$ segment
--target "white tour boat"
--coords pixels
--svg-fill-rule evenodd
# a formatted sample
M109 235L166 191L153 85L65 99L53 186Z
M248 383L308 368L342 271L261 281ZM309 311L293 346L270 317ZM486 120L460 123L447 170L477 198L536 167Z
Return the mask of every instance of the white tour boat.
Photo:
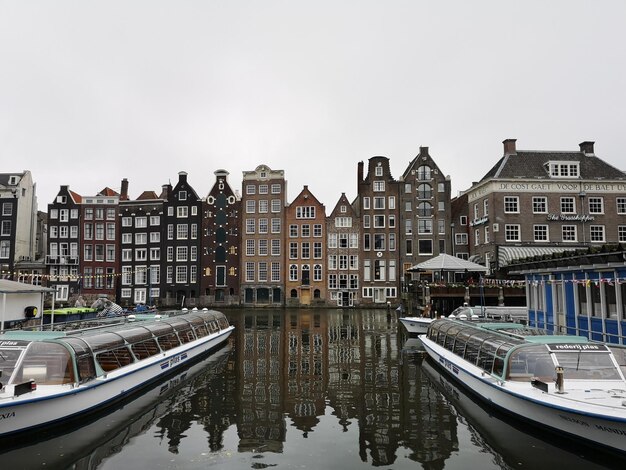
M426 333L429 326L434 319L425 317L402 317L398 319L404 326L408 333L421 335Z
M487 403L543 428L614 450L626 453L626 348L590 341L581 336L550 335L545 331L514 323L471 322L447 319L432 321L426 335L419 336L428 354L446 371Z
M27 469L38 468L45 464L46 468L69 469L94 469L99 467L102 461L120 452L125 445L142 434L152 432L162 420L168 421L168 416L175 415L177 411L185 408L198 392L206 387L206 382L219 381L218 375L224 375L232 350L227 341L215 351L185 366L179 368L173 373L147 386L126 401L70 423L66 422L59 429L36 431L24 436L0 438L0 454L5 462L18 462L20 468Z
M233 330L223 313L215 311L200 311L188 314L128 324L119 324L105 327L61 332L57 331L8 331L0 335L0 438L40 427L56 424L94 412L125 398L130 394L209 352L225 342Z

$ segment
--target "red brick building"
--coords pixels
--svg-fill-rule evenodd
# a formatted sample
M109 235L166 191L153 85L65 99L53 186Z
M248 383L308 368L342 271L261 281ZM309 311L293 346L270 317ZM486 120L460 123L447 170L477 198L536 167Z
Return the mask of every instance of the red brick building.
M306 184L303 189L286 209L286 241L287 245L285 264L287 275L285 283L286 301L287 306L305 306L315 304L322 304L326 302L325 254L326 220L325 207L311 192Z

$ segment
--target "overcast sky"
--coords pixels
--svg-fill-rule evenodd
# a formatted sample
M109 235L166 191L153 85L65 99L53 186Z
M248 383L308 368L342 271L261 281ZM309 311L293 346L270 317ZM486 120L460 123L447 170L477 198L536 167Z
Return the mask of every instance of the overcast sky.
M393 176L398 179L422 146L427 146L442 172L452 178L453 196L481 178L502 155L502 140L516 137L518 150L577 150L580 142L593 139L597 156L625 170L624 146L626 119L626 1L374 1L356 0L274 1L198 0L48 1L0 0L0 173L30 170L38 186L39 208L45 210L63 184L87 197L107 186L119 191L121 178L129 178L131 199L145 190L160 191L162 183L176 183L179 171L187 171L190 184L204 198L215 181L214 171L223 168L230 172L229 182L236 190L241 188L242 171L254 170L260 163L285 171L290 202L306 184L330 212L343 191L351 199L356 196L357 163L379 154L390 158Z

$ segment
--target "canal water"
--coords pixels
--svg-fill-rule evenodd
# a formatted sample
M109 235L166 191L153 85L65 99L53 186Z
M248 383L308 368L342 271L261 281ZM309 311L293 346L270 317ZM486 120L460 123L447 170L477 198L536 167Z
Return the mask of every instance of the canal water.
M34 433L24 438L0 443L1 468L142 469L369 469L457 469L626 468L626 461L520 424L479 405L426 358L418 339L409 337L392 310L269 310L226 310L235 330L228 345L206 359L155 386L113 410L62 430Z

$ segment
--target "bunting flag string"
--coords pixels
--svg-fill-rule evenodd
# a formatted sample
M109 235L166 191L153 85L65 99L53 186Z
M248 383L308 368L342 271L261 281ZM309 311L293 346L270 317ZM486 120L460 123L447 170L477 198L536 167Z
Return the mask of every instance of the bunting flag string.
M561 285L568 284L599 288L604 284L613 287L626 283L626 277L607 277L592 279L587 278L577 279L535 279L521 280L499 279L483 279L482 282L454 283L447 283L442 281L436 282L432 282L426 283L430 287L478 287L493 288L497 287L522 288L529 286L533 287L549 285Z
M598 277L600 278L562 279L531 279L522 280L516 279L483 279L479 281L461 283L457 282L447 283L442 281L425 283L431 287L482 287L494 287L523 288L527 286L537 287L537 286L570 284L588 287L600 288L603 284L613 287L626 283L626 277ZM133 276L140 273L148 275L152 268L149 266L138 269L121 272L96 274L43 274L32 272L10 271L0 271L0 278L7 279L15 279L36 280L52 282L81 282L85 280L108 279L113 279L125 276Z

